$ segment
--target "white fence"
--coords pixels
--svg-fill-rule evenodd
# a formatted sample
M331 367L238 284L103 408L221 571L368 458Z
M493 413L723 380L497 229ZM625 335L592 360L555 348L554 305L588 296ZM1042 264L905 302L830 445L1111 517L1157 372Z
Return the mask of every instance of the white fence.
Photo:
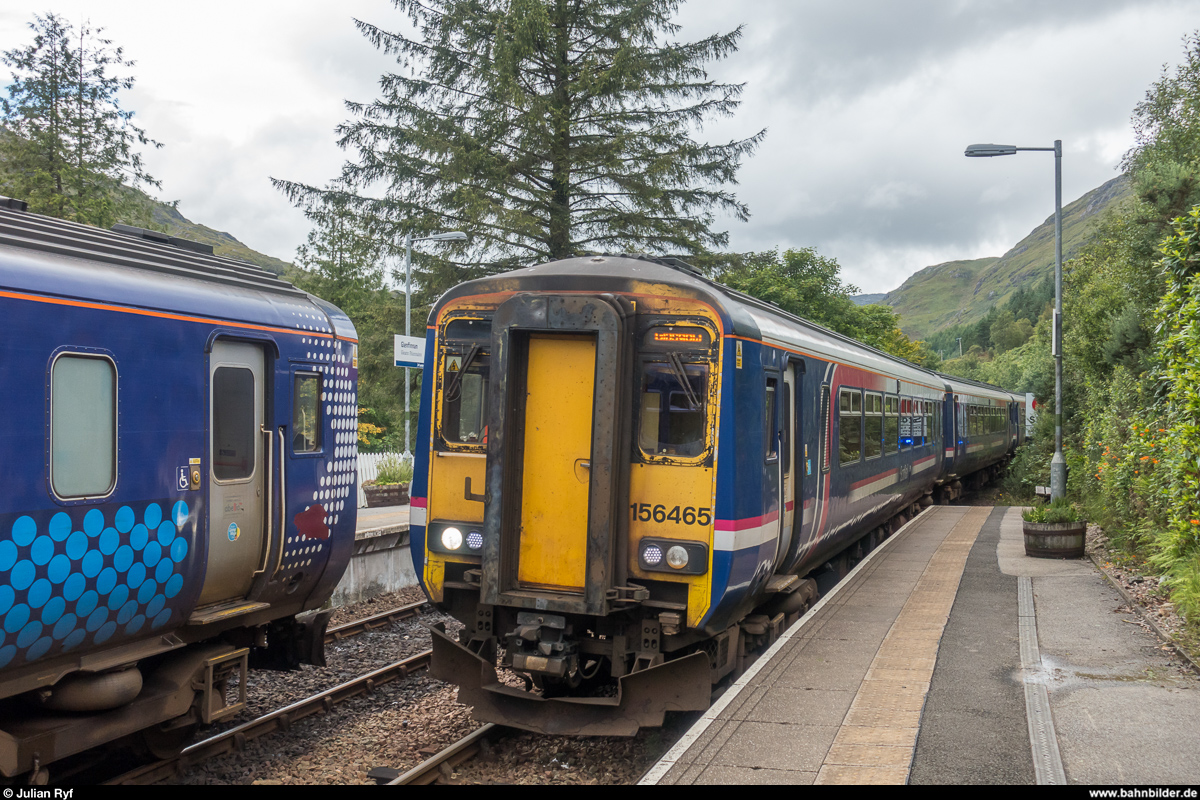
M357 488L357 501L359 509L367 506L366 496L362 488L362 484L377 477L379 464L388 456L397 456L408 461L412 461L412 455L408 453L359 453L357 459L357 471L358 475Z

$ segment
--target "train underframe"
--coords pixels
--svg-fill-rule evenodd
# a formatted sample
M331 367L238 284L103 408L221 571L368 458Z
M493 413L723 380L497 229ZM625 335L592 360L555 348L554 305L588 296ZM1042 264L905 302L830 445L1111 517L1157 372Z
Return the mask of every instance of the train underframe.
M247 705L247 672L249 668L293 669L302 664L324 665L324 635L332 609L227 629L218 635L189 643L175 633L89 659L77 668L29 690L12 682L4 689L17 692L0 701L0 782L17 781L44 785L50 777L49 764L55 764L55 780L61 780L103 758L108 750L126 748L158 758L171 758L190 742L198 727L236 715ZM90 755L81 761L70 758L85 753Z

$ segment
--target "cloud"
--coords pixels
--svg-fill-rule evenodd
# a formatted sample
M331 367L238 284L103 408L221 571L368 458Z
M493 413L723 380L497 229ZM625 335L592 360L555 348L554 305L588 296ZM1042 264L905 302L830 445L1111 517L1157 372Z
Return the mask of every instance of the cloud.
M1181 59L1181 35L1200 26L1200 5L1191 0L1055 0L821 3L769 0L737 5L711 0L693 0L679 5L680 37L689 40L745 24L741 49L708 70L712 79L747 84L736 115L707 124L701 135L712 142L740 139L766 127L769 134L757 154L745 161L736 192L753 212L749 223L719 219L736 251L813 246L842 263L847 279L872 292L895 288L910 272L939 261L1001 254L1052 212L1053 159L1046 153L1022 153L1010 158L965 159L961 152L968 143L992 141L1034 146L1064 141L1064 203L1113 178L1119 158L1132 143L1128 116L1165 64ZM321 184L336 176L347 155L336 147L334 128L348 118L344 101L376 98L380 74L396 69L394 60L372 48L353 26L356 17L395 31L410 25L388 0L345 0L337 4L225 1L173 6L113 0L58 0L57 11L75 22L88 17L137 61L137 87L122 99L148 134L166 145L146 156L151 173L163 181L162 197L181 200L181 210L195 221L228 231L255 249L290 260L308 232L308 221L270 186L268 176ZM27 42L30 14L0 9L0 52Z

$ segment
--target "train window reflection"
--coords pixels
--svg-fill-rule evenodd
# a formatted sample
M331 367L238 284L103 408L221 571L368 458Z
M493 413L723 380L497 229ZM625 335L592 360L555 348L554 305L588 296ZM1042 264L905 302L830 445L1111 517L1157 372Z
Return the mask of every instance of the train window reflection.
M255 420L255 379L252 370L240 367L219 367L214 372L212 382L212 458L214 477L219 480L232 480L250 478L254 472L256 455Z
M103 358L64 355L54 362L51 385L51 468L53 489L61 497L104 496L112 489L116 475L116 372L112 362Z
M859 390L841 390L839 398L839 444L840 464L844 465L860 461L862 450L862 396Z
M639 445L644 454L693 457L703 454L706 448L707 402L709 368L707 364L684 363L676 358L668 362L647 362L643 365L641 406L639 430Z
M450 444L482 445L487 443L488 429L488 388L490 372L488 355L473 347L474 352L463 355L447 354L443 360L443 402L441 418L441 435L444 441Z
M864 445L864 456L869 459L879 457L882 453L883 417L882 395L868 393L864 395L865 426Z
M321 378L319 374L299 373L294 376L293 399L292 434L293 451L297 453L317 452L321 447L320 391L321 387Z

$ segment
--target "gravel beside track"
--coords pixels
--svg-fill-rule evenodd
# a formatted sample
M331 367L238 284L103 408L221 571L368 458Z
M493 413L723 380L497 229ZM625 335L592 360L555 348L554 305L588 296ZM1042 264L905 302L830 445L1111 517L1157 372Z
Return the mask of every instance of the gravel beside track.
M414 766L429 755L420 749L438 750L478 726L467 719L467 711L453 701L454 689L421 674L378 687L373 695L356 698L335 707L331 713L299 721L287 732L249 741L244 751L210 760L183 773L175 782L185 784L327 784L370 783L366 772L374 766ZM248 708L222 724L202 727L195 736L197 741L431 647L426 624L444 619L451 626L457 624L434 611L420 617L401 621L326 646L326 668L306 666L295 672L252 671L248 679ZM335 611L330 627L423 599L419 588L395 593Z

